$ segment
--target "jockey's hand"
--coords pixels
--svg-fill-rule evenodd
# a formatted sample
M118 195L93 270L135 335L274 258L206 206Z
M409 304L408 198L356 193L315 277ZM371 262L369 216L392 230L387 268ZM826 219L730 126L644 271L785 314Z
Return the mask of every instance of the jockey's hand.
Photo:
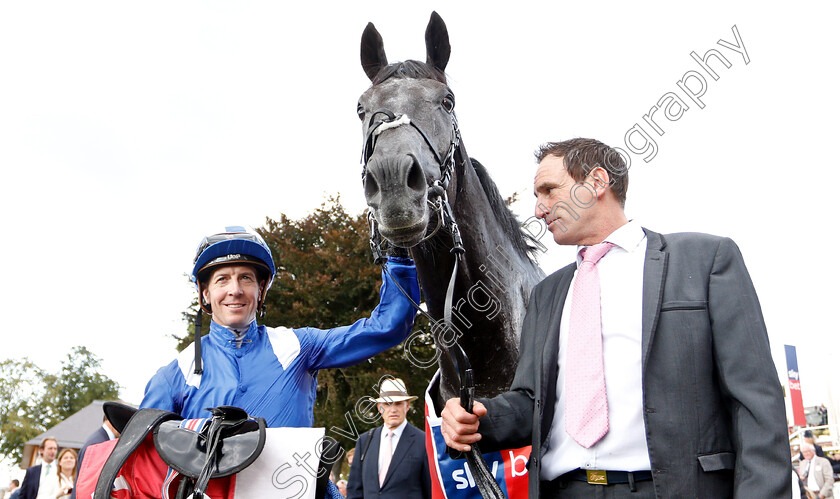
M472 414L468 413L460 404L460 399L456 398L448 399L442 414L441 430L447 445L452 449L463 452L467 452L471 449L470 445L480 440L482 436L478 433L479 423L479 418L483 417L487 412L486 407L478 401L474 402L473 410Z

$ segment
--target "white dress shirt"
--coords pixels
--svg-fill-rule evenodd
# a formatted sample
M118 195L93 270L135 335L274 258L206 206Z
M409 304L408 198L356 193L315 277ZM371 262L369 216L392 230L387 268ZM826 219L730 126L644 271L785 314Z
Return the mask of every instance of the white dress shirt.
M386 433L390 430L384 425L380 437L380 442L378 466L377 470L381 473L385 459L385 455L388 451L388 443L385 437ZM407 424L407 420L404 420L398 427L392 430L394 434L391 438L391 456L395 452L400 438Z
M808 461L806 468L807 477L806 486L810 491L817 492L821 489L820 488L816 480L816 476L818 472L815 472L814 467L814 459Z
M109 441L114 439L117 438L116 436L107 424L103 423L102 427L106 433L108 437Z
M36 499L55 499L59 490L58 483L58 472L57 470L58 464L57 460L53 460L53 462L49 464L49 470L47 469L48 465L47 463L42 462L38 492Z
M643 417L642 370L642 310L644 259L646 250L647 238L638 222L631 221L609 235L605 240L615 245L597 264L600 281L601 295L603 348L609 424L609 430L603 438L588 449L581 446L566 433L564 412L565 402L564 389L566 347L576 271L569 289L563 309L560 327L556 402L552 424L548 437L548 449L542 461L540 479L551 480L576 468L621 471L651 470ZM577 265L581 264L580 246L578 250Z

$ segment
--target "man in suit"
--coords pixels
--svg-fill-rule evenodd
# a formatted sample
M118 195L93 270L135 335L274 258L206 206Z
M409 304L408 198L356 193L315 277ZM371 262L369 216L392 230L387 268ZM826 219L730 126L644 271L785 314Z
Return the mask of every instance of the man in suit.
M19 482L17 479L12 479L9 485L9 494L8 499L18 499L20 493Z
M431 485L428 462L425 450L425 433L406 422L406 415L411 402L418 397L408 395L404 382L398 378L385 378L380 385L379 398L369 398L377 404L377 408L383 419L384 425L369 431L359 437L356 447L355 457L352 461L347 489L347 499L375 498L426 499L431 498Z
M509 392L475 403L474 414L465 413L455 398L446 403L441 427L448 446L463 452L479 440L483 451L532 445L529 473L529 497L628 497L643 498L734 497L791 498L790 465L783 394L773 362L758 300L739 250L732 240L703 234L657 234L625 218L624 204L628 182L625 161L615 150L593 139L575 139L543 145L537 153L539 165L535 178L536 215L546 221L557 245L578 245L578 260L548 277L532 291L521 335L519 366Z
M45 481L47 476L57 473L57 463L54 462L58 451L57 439L50 437L46 437L42 441L39 447L39 452L41 457L42 463L27 469L20 490L19 499L42 499L39 495L40 486L42 481Z
M805 486L809 490L821 499L833 497L833 488L834 482L832 466L829 460L823 457L817 456L815 446L808 442L804 442L801 446L801 451L804 458L800 463L800 467L799 472Z

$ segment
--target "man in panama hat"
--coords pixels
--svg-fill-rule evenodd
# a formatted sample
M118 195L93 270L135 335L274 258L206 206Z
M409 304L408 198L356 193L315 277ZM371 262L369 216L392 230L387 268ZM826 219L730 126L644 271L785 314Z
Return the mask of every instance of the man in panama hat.
M405 384L400 378L385 377L380 384L378 398L370 398L371 402L376 402L378 410L384 420L384 425L373 429L360 436L357 442L355 457L352 464L347 489L347 499L373 498L426 499L431 498L431 486L428 462L425 450L425 433L406 422L406 416L411 402L418 398L408 394Z

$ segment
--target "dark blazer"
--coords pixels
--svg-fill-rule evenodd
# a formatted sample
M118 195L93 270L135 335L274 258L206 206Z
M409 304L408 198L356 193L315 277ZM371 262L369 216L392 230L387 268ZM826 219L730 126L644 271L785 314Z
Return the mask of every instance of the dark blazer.
M771 356L768 338L757 296L739 250L731 239L693 233L662 235L645 229L647 240L643 279L642 350L643 415L655 490L657 498L735 497L791 498L790 461L783 393ZM564 430L551 428L556 398L558 340L562 310L576 267L574 263L545 278L532 292L522 330L519 365L510 391L484 402L489 413L479 423L482 451L532 444L532 458L529 462L530 497L538 497L540 459L546 452L549 432Z
M376 428L365 433L359 437L353 462L351 466L347 490L347 499L379 498L386 499L429 499L431 495L431 482L428 462L425 449L425 433L409 424L407 424L395 450L386 476L381 489L379 484L378 469L380 439L382 427Z
M78 472L81 468L81 466L87 447L110 440L108 434L102 426L98 430L91 434L80 449L76 466L77 472L73 482L75 483L78 478ZM71 493L71 499L76 499L76 490L75 487Z
M20 489L19 499L35 499L39 490L40 482L41 464L31 467L26 470L23 482L22 483Z

